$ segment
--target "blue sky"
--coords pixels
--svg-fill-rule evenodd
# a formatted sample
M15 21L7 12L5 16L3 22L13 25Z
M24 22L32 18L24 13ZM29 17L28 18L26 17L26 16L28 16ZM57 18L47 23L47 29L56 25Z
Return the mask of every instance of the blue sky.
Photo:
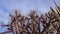
M43 13L46 12L48 12L50 7L50 6L55 7L54 2L53 4L53 0L0 0L0 21L2 21L6 23L7 21L8 23L8 16L9 12L11 12L13 10L20 10L24 15L29 14L27 13L31 10L36 10L34 9L38 10ZM59 4L60 6L60 0L55 0L57 4Z
M9 20L8 16L9 18L8 14L9 16L9 12L11 12L13 10L21 10L21 12L25 15L27 15L28 14L30 10L35 10L35 9L40 11L42 13L48 12L51 5L54 9L55 6L53 2L53 0L0 0L0 21L4 22L4 24L8 24L7 23ZM55 0L58 5L60 5L60 0Z
M5 24L9 24L7 23L9 20L8 16L9 17L8 15L10 14L8 13L14 10L19 10L25 15L27 15L28 14L30 10L35 10L35 9L41 12L42 13L48 12L51 5L54 9L55 6L53 2L53 0L0 0L0 23L3 22ZM58 5L60 5L60 0L55 0ZM2 30L1 30L1 26L0 25L0 30L3 31L5 28Z

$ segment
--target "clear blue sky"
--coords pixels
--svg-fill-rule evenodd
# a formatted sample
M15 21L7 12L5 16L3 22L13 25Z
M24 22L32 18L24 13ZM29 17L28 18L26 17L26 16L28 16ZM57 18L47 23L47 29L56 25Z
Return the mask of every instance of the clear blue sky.
M51 5L54 9L55 6L53 2L53 0L0 0L0 21L4 21L2 22L7 23L9 19L8 20L8 15L11 10L16 10L17 9L21 10L23 14L27 14L30 10L32 10L36 9L42 12L43 13L44 12L48 12ZM58 5L60 5L60 0L55 0Z

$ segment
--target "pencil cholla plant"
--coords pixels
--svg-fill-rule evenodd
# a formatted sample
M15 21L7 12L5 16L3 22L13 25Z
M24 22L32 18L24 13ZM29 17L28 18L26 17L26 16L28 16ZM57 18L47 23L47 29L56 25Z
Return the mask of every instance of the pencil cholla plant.
M2 33L1 34L9 33L12 32L13 34L49 34L50 33L50 34L54 34L54 31L55 33L59 33L60 30L60 20L57 15L50 11L48 13L42 14L40 16L36 14L36 11L31 11L31 13L29 13L29 15L28 15L29 17L25 17L25 16L23 16L21 14L19 14L19 12L17 10L15 10L15 15L9 14L10 17L11 17L11 21L10 24L7 25L2 25L2 26L9 26L9 28L7 28L8 29L8 31ZM40 26L42 22L42 27L43 27L43 30L41 31L41 26ZM29 17L30 17L30 18ZM48 29L48 30L47 30Z
M14 15L10 14L9 14L11 22L10 20L10 24L6 25L1 25L4 26L8 26L7 30L8 28L8 30L4 32L0 33L1 34L11 33L12 31L12 34L60 34L60 16L59 11L60 13L60 8L55 2L54 0L54 2L57 8L56 9L55 11L52 7L50 7L50 11L44 14L39 15L38 16L36 12L39 12L34 10L33 10L27 15L30 17L27 17L21 14L21 12L20 14L18 10L15 10ZM41 27L41 23L42 25L43 28L42 28ZM41 32L41 28L42 30Z

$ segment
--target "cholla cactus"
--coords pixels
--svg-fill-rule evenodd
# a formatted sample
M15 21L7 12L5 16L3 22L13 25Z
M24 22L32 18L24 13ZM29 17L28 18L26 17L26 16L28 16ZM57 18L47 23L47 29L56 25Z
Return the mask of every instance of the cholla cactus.
M55 10L51 7L50 6L51 11L47 12L49 13L41 14L40 16L35 13L37 12L33 10L32 12L31 10L31 14L30 12L28 16L30 17L26 17L22 15L21 16L21 12L20 14L17 10L15 10L15 14L14 15L10 14L8 15L12 18L9 20L11 20L10 24L6 25L1 25L4 26L9 26L9 28L6 28L9 30L1 33L0 34L4 34L12 32L12 34L52 34L57 33L55 34L60 34L60 14L58 13L60 10L60 6L59 8L55 2L54 0L55 6L56 4L57 9ZM41 32L41 25L42 23L43 30Z
M8 25L2 25L2 26L9 26L8 31L5 32L3 32L3 34L6 33L12 32L13 34L47 34L50 33L50 34L54 34L54 31L57 31L57 34L60 30L59 28L60 28L60 23L59 24L60 21L59 18L57 17L57 15L54 14L52 12L48 12L49 13L41 14L39 17L34 11L32 11L32 14L30 12L29 17L22 16L21 14L18 14L18 11L15 11L15 15L12 15L10 14L10 17L11 17L11 24L8 24ZM43 30L41 31L41 26L40 26L42 22ZM30 17L30 18L29 18ZM48 29L48 30L47 30Z

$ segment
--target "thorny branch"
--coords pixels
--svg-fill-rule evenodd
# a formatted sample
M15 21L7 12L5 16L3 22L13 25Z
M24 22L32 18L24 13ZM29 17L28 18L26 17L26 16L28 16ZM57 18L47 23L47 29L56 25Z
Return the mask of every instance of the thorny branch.
M45 13L46 14L42 14L39 16L37 15L35 11L32 11L29 15L29 17L22 16L22 15L17 12L19 11L15 11L15 15L10 15L12 14L8 15L11 17L11 24L5 25L1 25L5 27L5 26L9 26L10 27L6 29L8 29L8 31L0 33L0 34L4 34L12 32L14 34L46 34L51 33L49 34L54 34L54 33L56 30L58 34L60 34L59 31L60 33L60 21L58 17L51 12ZM40 27L41 24L39 23L42 23L43 30L41 32L41 25ZM47 31L47 29L48 29L48 30Z

